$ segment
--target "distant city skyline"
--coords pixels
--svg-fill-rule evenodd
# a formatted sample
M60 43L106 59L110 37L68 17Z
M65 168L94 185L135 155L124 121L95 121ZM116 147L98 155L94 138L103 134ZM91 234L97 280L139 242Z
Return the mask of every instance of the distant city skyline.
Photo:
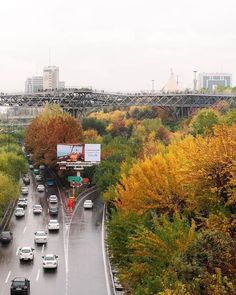
M0 23L1 27L0 36L1 40L0 55L0 92L7 92L24 91L24 85L27 77L40 76L41 70L45 65L57 65L61 69L60 80L65 81L70 85L115 91L133 91L159 89L163 88L169 78L171 68L178 79L180 88L193 88L194 71L201 73L218 72L232 73L232 85L236 85L236 60L235 56L236 48L236 39L234 30L236 22L234 14L236 3L232 0L225 0L224 3L211 0L207 1L200 0L196 1L182 0L177 1L135 0L129 0L111 1L107 0L93 1L71 0L65 1L61 0L41 1L36 10L34 1L26 0L3 1L0 5L1 13Z

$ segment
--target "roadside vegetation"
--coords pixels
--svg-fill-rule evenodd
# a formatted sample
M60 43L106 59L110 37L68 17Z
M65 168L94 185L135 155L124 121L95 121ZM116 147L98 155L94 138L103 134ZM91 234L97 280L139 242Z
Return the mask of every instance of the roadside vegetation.
M159 108L143 107L132 107L125 109L92 113L80 122L63 113L59 109L47 107L43 113L35 119L26 131L25 144L27 151L32 153L34 163L38 164L43 163L56 169L56 143L102 143L102 161L99 166L86 168L83 176L88 178L98 187L107 206L109 215L108 228L108 245L113 265L119 269L120 280L131 294L190 295L236 294L236 155L236 109L223 101L211 108L196 111L191 118L178 120Z
M28 168L28 165L21 148L19 140L22 140L22 131L10 134L7 130L6 133L0 134L0 221L3 216L6 208L10 202L15 200L19 195L19 180L23 174L27 172Z

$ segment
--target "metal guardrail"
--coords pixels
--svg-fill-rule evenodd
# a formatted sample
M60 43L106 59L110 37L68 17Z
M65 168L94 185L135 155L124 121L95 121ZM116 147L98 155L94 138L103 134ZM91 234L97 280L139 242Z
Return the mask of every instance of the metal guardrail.
M13 201L11 201L7 207L7 209L6 209L3 217L0 222L0 231L2 231L6 229L9 224L11 218L15 208L17 200Z

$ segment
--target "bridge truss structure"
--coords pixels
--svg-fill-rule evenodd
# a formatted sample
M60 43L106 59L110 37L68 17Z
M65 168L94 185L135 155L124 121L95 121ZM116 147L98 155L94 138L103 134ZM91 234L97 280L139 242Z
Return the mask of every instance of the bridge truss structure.
M48 104L59 104L64 110L69 112L76 117L80 114L85 114L89 111L108 108L120 108L134 106L154 106L169 110L177 117L189 116L193 110L201 108L208 108L223 100L228 102L231 105L236 105L236 94L210 94L188 93L156 93L144 94L138 93L132 94L116 93L99 91L73 89L73 90L42 92L31 94L20 95L18 94L14 95L0 94L0 106L38 107L42 107Z

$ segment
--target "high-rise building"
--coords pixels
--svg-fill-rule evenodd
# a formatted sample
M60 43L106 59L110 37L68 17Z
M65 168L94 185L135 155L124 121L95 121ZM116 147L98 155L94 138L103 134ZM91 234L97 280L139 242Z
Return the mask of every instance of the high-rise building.
M49 90L55 89L54 90L59 88L59 67L53 66L47 66L49 67L45 67L43 71L43 89L46 90L46 89Z
M33 91L32 82L32 78L27 78L25 84L25 93L28 94L32 93Z
M207 89L210 91L215 91L218 86L231 87L232 85L232 74L226 73L200 73L198 76L198 88L199 90L203 88Z
M39 91L43 90L43 76L34 76L30 78L28 78L26 79L25 86L25 93L29 94L30 93L35 93Z
M64 89L65 87L65 81L59 81L59 87L57 88L61 89Z

